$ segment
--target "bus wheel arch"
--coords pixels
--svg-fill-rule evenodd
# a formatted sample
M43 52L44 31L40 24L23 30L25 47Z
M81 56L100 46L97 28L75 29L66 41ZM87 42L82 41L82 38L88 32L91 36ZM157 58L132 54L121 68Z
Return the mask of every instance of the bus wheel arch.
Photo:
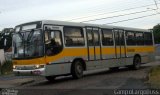
M83 71L86 70L86 66L85 61L81 58L78 58L74 59L71 65L71 73L73 77L73 78L78 79L82 77L83 77Z

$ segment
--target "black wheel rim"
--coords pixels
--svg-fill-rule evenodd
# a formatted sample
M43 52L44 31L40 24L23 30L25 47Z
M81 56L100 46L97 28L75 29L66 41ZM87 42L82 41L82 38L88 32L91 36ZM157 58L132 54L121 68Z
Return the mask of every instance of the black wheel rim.
M77 62L76 68L75 72L76 70L76 72L79 77L82 76L83 72L83 68L80 62Z
M141 63L140 58L136 58L135 61L135 66L136 68L140 68L140 61Z

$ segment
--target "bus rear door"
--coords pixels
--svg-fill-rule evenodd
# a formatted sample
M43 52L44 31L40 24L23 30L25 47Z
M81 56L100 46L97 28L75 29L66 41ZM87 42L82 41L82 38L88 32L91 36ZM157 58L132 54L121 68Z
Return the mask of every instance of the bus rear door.
M115 43L115 52L117 53L115 53L117 60L118 58L118 63L123 64L125 63L126 52L125 47L125 41L124 34L124 30L120 29L114 29Z
M101 52L100 51L100 39L99 28L91 27L87 27L86 30L87 40L88 54L88 60L96 60L100 59Z

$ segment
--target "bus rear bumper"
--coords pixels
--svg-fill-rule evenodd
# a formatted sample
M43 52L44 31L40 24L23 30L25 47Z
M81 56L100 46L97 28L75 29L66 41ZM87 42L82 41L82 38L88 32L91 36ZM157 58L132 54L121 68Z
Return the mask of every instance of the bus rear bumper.
M45 68L40 68L42 69L29 70L21 70L13 69L13 73L16 75L20 75L21 76L25 75L34 76L43 76L45 73Z

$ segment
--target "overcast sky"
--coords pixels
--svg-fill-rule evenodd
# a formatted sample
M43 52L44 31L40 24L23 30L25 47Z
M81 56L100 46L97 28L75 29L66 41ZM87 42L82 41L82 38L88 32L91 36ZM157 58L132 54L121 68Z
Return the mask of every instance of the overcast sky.
M107 19L105 19L87 22L88 23L105 24L119 21L124 20L140 17L158 13L159 11L160 13L159 9L157 10L153 10L157 8L154 1L155 0L0 0L0 29L1 31L4 27L5 28L13 27L19 24L31 21L40 20L57 20L66 21L79 22L96 19L110 17ZM139 19L123 22L110 24L113 25L140 28L147 29L151 28L155 25L159 23L160 23L160 14L155 15ZM113 18L113 16L116 16L125 14L136 13L134 12L139 12L135 14L116 17ZM156 1L159 7L158 8L160 8L159 4L158 3L160 3L160 0L156 0ZM146 6L147 4L147 7L143 7L141 6ZM126 9L131 9L129 10L124 10ZM132 9L129 8L134 8ZM119 11L117 12L114 11ZM146 11L144 12L141 11Z

